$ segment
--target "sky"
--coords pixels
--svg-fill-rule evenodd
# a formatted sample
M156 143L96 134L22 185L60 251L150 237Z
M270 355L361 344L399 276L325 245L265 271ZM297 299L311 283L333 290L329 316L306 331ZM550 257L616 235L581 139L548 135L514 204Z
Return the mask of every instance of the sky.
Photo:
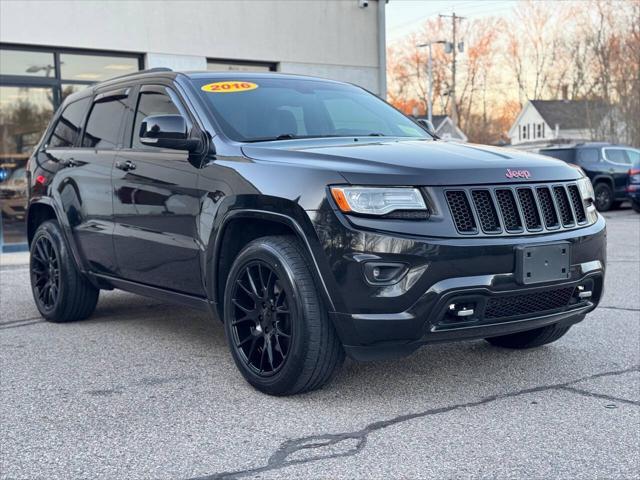
M439 13L451 15L453 11L458 15L469 18L481 18L487 16L501 16L508 17L516 3L516 0L456 0L452 1L430 0L390 0L386 7L386 24L387 42L390 44L417 29L427 19L437 17Z

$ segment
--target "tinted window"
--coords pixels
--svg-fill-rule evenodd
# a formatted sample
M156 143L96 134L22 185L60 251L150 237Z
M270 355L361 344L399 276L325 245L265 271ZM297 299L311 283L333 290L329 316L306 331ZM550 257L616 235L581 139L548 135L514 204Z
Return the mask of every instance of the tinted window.
M610 161L615 163L622 164L629 164L631 163L625 152L625 150L621 149L605 149L606 158Z
M640 166L640 150L636 150L628 149L626 151L627 155L630 160L631 164L635 167L636 167Z
M104 101L99 101L95 103L89 116L82 143L83 147L106 149L116 148L120 142L120 133L124 115L126 108L126 99L118 98L109 98Z
M255 141L274 140L281 136L310 137L390 136L420 138L432 138L411 120L377 97L361 89L351 85L315 80L284 78L259 78L238 80L234 78L223 79L219 77L194 80L203 98L208 104L225 135L236 141ZM202 87L212 84L203 91Z
M581 149L577 150L577 159L578 163L597 163L599 160L599 153L598 149L592 148L585 149Z
M169 90L164 90L168 93L152 92L143 92L139 97L132 135L132 148L153 148L140 143L139 138L141 124L145 117L153 115L170 115L183 114L169 95Z
M82 121L90 100L89 97L72 103L67 106L62 113L57 122L54 130L49 141L49 147L69 147L74 146L79 136L82 126Z
M575 149L551 149L549 150L540 150L539 153L543 155L550 156L564 161L568 163L573 163L575 160Z

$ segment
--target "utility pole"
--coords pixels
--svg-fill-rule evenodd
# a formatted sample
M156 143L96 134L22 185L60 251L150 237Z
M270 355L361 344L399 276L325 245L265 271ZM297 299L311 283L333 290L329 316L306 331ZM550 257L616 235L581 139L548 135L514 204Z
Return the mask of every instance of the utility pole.
M456 41L457 22L466 18L466 17L457 16L454 11L451 15L444 15L440 14L439 17L450 18L452 19L452 87L450 95L452 100L452 121L457 125L458 121L458 117L456 99L456 53L459 47Z
M428 48L428 64L427 68L428 72L428 86L427 103L427 107L428 121L432 124L432 86L433 82L432 63L432 44L444 44L448 43L444 40L438 40L436 41L432 41L417 45L418 49L427 46Z

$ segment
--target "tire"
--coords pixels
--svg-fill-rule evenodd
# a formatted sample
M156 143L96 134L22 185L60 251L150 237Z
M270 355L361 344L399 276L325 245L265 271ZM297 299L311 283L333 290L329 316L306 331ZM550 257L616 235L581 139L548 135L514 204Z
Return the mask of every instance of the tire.
M637 200L632 200L631 202L631 206L633 210L637 213L640 213L640 202L636 201Z
M57 221L49 220L42 223L35 232L30 248L30 275L33 297L40 314L48 321L60 323L82 320L90 316L94 311L98 300L99 290L95 287L79 272L63 238L61 229Z
M601 182L596 184L594 189L595 197L595 201L596 207L598 211L603 212L610 210L614 205L614 194L612 189L607 183Z
M284 236L261 237L251 242L239 253L232 266L228 277L224 294L224 321L226 337L235 363L246 380L259 391L272 395L291 395L318 389L328 382L344 361L344 352L320 297L303 249L294 237Z
M554 324L536 329L502 336L487 338L486 341L495 346L514 349L524 349L537 347L554 342L567 333L571 326L560 326L557 324Z

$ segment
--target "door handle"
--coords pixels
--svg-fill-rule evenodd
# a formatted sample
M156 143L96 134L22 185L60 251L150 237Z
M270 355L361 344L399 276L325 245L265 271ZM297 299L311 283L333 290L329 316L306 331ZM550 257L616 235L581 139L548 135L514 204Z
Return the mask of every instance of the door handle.
M116 162L115 167L121 170L126 171L135 170L136 168L136 164L129 160L123 162L119 161Z

